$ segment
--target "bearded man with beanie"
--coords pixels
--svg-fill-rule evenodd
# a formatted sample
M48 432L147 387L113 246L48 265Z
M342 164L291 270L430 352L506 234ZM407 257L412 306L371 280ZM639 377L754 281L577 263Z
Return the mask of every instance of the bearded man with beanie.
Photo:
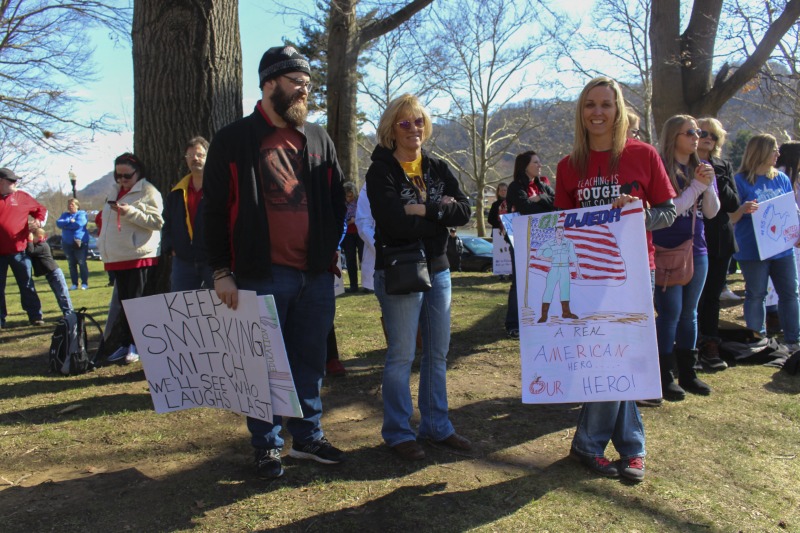
M237 306L239 289L256 291L260 295L273 294L290 366L304 417L284 421L293 441L289 456L333 465L344 460L344 454L325 439L320 422L322 413L321 384L325 371L327 335L332 326L335 311L333 270L343 230L346 209L342 174L332 141L322 127L307 122L307 99L311 88L309 62L292 47L284 46L267 49L259 63L259 87L263 95L252 114L224 127L215 136L209 148L204 173L206 247L217 296L231 309ZM250 417L246 418L255 452L256 471L261 477L276 478L282 475L281 453L284 442L280 434L284 420L277 415L271 423Z

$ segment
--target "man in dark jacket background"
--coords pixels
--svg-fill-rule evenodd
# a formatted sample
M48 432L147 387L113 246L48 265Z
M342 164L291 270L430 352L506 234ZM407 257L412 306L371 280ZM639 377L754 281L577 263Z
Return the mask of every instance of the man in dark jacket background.
M320 422L322 411L320 392L326 358L326 337L332 326L335 309L332 270L344 228L345 204L342 174L331 139L322 127L306 122L308 95L311 89L309 62L291 46L267 49L259 64L259 86L263 95L252 114L224 127L216 134L209 149L204 176L205 202L204 216L207 248L216 294L232 309L238 305L238 288L274 295L287 354L304 417L287 419L286 426L293 439L291 457L333 464L343 461L344 453L331 445L323 435ZM281 417L276 416L272 423L248 417L257 473L266 479L282 476L281 451L283 446Z
M185 144L184 157L191 173L180 180L167 196L163 215L164 223L162 230L162 253L172 256L171 291L182 291L204 288L213 289L212 271L208 263L205 250L204 221L202 216L204 199L203 176L209 142L204 138L199 136L191 139Z

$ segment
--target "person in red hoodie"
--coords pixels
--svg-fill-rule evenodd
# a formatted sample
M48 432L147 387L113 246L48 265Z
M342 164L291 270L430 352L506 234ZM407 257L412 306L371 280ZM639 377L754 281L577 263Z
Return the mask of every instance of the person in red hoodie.
M41 304L33 282L31 260L25 251L30 231L43 226L46 221L47 210L28 193L17 190L17 175L8 168L0 168L0 327L6 327L7 309L5 299L5 291L8 268L10 266L19 287L22 307L26 312L31 325L44 325ZM29 223L29 217L34 218Z

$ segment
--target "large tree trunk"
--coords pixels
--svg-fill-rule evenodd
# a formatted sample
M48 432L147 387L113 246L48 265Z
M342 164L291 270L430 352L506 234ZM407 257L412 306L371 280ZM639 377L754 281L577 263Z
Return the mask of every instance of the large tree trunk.
M147 177L165 196L180 177L188 173L183 157L185 142L199 134L210 140L219 128L242 116L242 64L238 14L238 0L135 0L132 33L134 80L134 150L147 167ZM148 282L147 292L162 292L169 287L169 257L163 257L153 283Z
M358 184L357 129L357 110L358 56L360 52L359 33L356 15L356 0L332 0L329 15L327 101L328 121L327 128L337 150L337 155L345 177Z
M330 0L328 47L327 109L328 117L327 129L336 147L338 159L346 178L358 184L357 107L357 98L358 58L362 48L374 39L396 28L434 0L413 0L394 13L381 19L368 19L360 22L356 15L356 6L359 0Z
M169 2L158 0L135 0L133 21L134 111L134 149L148 167L148 179L165 194L188 170L182 158L185 141L200 134L210 140L217 129L242 116L242 64L238 17L238 0L176 0Z
M722 4L722 0L708 0L693 3L692 12L686 31L680 35L680 0L659 0L652 3L652 14L649 31L653 58L653 112L657 129L670 117L676 114L687 113L696 116L716 116L722 106L753 78L763 66L778 43L800 16L800 0L789 0L782 14L770 26L752 54L734 70L725 65L713 78L712 63Z

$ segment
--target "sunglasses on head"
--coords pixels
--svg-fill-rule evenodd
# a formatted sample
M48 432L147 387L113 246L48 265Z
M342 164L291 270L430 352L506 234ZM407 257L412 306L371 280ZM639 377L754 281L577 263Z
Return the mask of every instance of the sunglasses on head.
M420 117L415 119L412 121L406 120L395 123L405 130L411 130L412 125L417 128L423 128L425 123L424 118Z
M700 138L705 138L710 137L713 141L717 142L720 138L718 136L708 131L702 130L700 130L699 133Z

